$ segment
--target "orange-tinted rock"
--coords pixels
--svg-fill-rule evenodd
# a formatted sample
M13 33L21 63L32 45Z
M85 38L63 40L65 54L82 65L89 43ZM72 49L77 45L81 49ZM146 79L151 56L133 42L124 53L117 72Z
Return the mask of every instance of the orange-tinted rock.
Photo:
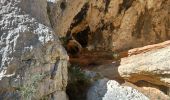
M134 84L127 82L126 82L121 85L125 86L123 85L128 86L129 86L136 89L142 93L146 96L151 100L169 100L170 98L167 94L167 87L155 85L147 82L141 81L139 82Z
M65 36L69 29L74 36L75 36L86 29L88 27L91 29L87 32L89 37L87 38L88 44L86 47L90 50L114 50L112 51L119 50L123 50L147 45L161 42L170 39L170 33L169 28L170 20L169 9L170 0L149 0L151 1L145 0L89 0L85 2L81 0L73 1L66 1L67 8L63 11L62 11L57 15L54 13L57 16L52 16L54 9L51 14L52 18L51 17L52 24L55 30L56 34L60 34L61 36ZM79 38L85 38L83 36Z
M144 80L154 84L168 86L166 87L170 87L170 81L169 77L170 73L170 44L162 46L164 45L161 44L165 44L169 42L164 42L166 43L163 43L155 45L155 49L154 50L154 46L148 46L148 48L151 47L153 47L151 51L145 52L135 55L129 56L131 57L126 57L121 59L119 68L118 68L120 75L121 76L127 80L132 82L136 82L142 80ZM165 48L159 48L158 50L158 47L162 47L161 46ZM144 50L146 49L142 49L140 50ZM139 50L141 49L136 49ZM147 48L146 50L148 50Z

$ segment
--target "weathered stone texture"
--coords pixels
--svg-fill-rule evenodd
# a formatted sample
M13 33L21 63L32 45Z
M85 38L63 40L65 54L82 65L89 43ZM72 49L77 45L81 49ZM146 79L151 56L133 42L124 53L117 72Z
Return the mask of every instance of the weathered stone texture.
M170 17L169 13L170 5L170 0L113 0L78 0L75 2L71 0L68 0L66 4L66 9L59 12L60 16L53 15L51 18L55 32L61 36L64 36L71 31L71 33L75 38L79 36L79 38L83 39L88 42L87 48L90 50L126 50L132 48L139 47L155 43L158 43L170 39ZM87 29L89 28L88 32L83 33L82 32ZM53 14L56 11L54 8L51 13ZM86 40L85 37L87 33L88 37ZM80 42L78 38L77 41ZM60 6L55 5L58 7ZM79 35L83 34L85 35Z
M67 84L67 62L68 58L67 54L59 41L58 37L54 33L51 28L46 9L47 5L46 0L0 0L0 99L4 99L6 98L10 99L12 98L17 100L22 98L21 95L25 98L29 99L32 98L38 99L43 97L56 91L64 91Z
M113 80L103 79L99 80L89 89L87 96L87 100L149 100L146 96L142 94L138 91L130 87L125 86L121 86L120 84Z
M154 46L147 46L142 48L147 48L152 47L152 50L149 51L145 52L135 55L129 56L131 57L126 57L121 59L119 68L118 69L120 76L121 76L126 79L132 82L137 82L141 80L147 81L153 84L162 85L169 87L170 87L170 78L169 80L170 72L170 46L168 45L162 45L166 43L167 42L156 45L155 44L155 49L153 48ZM166 46L163 48L156 48L160 46ZM140 50L140 48L139 48L132 50L135 51Z

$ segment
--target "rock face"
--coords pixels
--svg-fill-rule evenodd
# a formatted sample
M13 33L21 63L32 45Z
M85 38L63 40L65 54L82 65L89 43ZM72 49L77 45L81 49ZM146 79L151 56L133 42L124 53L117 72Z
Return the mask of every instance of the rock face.
M165 91L169 88L166 88L163 86L156 85L149 83L145 81L140 81L134 84L130 83L126 81L125 83L121 84L121 85L125 86L129 86L136 89L146 96L151 100L169 100L170 99L169 95L168 97Z
M67 68L68 56L61 44L65 43L60 43L59 39L63 38L66 43L65 47L73 49L75 51L69 50L77 55L75 57L79 56L83 50L89 52L90 56L87 57L93 56L89 64L89 58L88 58L81 62L89 65L93 65L102 63L108 60L109 63L113 58L113 51L119 51L151 44L156 43L170 39L170 0L0 0L0 100L12 99L21 100L30 100L49 99L66 100L68 99L66 95L65 90L67 83ZM100 66L101 73L105 76L112 76L113 70L116 78L121 76L126 79L132 82L137 82L141 80L144 80L157 85L163 85L166 87L170 87L170 67L170 48L169 43L165 47L157 48L158 49L149 48L147 52L140 51L140 52L132 50L132 54L134 53L139 55L135 55L121 59L121 63L108 64L104 64L104 66ZM112 100L123 99L131 100L136 99L147 100L149 99L137 91L129 87L120 86L117 82L105 79L97 82L88 92L88 100ZM104 58L102 52L106 52L106 56L105 61L101 62ZM96 51L100 51L95 55L91 55L96 53ZM126 52L124 56L128 56ZM100 60L97 60L98 56ZM110 68L106 68L108 65Z
M170 72L170 45L168 45L163 48L152 49L151 51L146 52L135 55L129 56L131 57L122 58L120 64L120 65L118 69L120 76L121 76L128 80L132 82L136 82L140 80L144 80L150 82L154 84L168 86L166 87L170 87L170 78L169 80ZM150 47L148 46L147 46L148 48ZM142 47L145 48L147 47ZM138 48L137 50L139 50Z
M67 54L61 45L58 38L50 28L50 24L47 13L47 0L0 0L0 100L12 99L21 100L29 99L27 100L34 99L38 99L51 95L59 93L59 96L64 91L67 84L67 62L68 58ZM56 97L58 96L53 96Z
M48 0L49 1L48 3L48 7L49 15L51 22L51 24L55 31L59 36L60 37L62 37L66 35L66 33L68 30L73 19L80 11L86 1L87 0L75 0L77 1L73 0L53 0L53 2L49 0Z
M170 5L170 0L132 0L76 0L78 1L71 0L65 1L65 9L58 11L60 16L54 16L50 19L53 23L52 25L54 28L56 33L60 34L60 36L64 36L71 33L76 40L84 47L86 47L90 50L123 50L131 48L144 46L150 44L156 43L170 39L170 30L169 32L170 24L170 17L169 12L170 8L169 3ZM53 12L58 10L53 7L52 13L57 14ZM58 5L54 7L59 7ZM64 1L63 0L58 1ZM61 4L63 3L58 3Z
M113 80L103 79L102 79L98 81L89 89L87 96L87 100L150 100L147 97L136 90L130 87L125 86L121 86L120 84Z

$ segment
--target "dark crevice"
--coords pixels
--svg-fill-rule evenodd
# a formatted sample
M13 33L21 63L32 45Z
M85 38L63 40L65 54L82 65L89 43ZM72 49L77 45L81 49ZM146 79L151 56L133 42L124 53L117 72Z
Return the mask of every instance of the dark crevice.
M149 12L147 8L145 8L145 12L143 14L142 12L138 19L136 24L135 29L132 34L132 36L136 37L137 38L141 38L141 36L145 36L145 38L147 38L152 28L153 27L155 27L151 25L151 22L152 18L151 20L152 17ZM157 36L159 36L158 33Z
M75 37L73 32L73 34L74 38L80 43L82 47L86 47L88 44L88 35L90 31L90 27L87 27L86 29L77 33L75 33Z
M33 62L33 59L25 59L27 60L22 60L22 64L23 63L26 65L30 67L32 62Z
M123 3L121 5L119 9L119 13L122 13L120 12L124 11L128 10L131 6L134 0L123 0Z
M64 0L62 3L61 1L60 8L63 10L67 9L66 8L66 2Z
M68 30L66 34L66 43L70 42L69 41L69 40L73 40L72 34L70 30Z
M89 4L87 2L82 8L80 12L74 17L73 22L70 27L70 29L72 29L76 26L81 22L82 22L85 17L87 16L87 12L89 8Z
M101 31L105 30L109 30L112 31L116 28L114 26L111 22L106 23L100 22L102 23L102 27L100 29Z
M99 22L101 23L101 27L98 28L101 30L101 31L105 29L106 28L104 24L105 24L104 21L104 19L103 19Z
M105 8L104 12L107 13L108 11L109 6L110 2L110 0L105 0Z
M146 15L142 14L139 16L139 17L135 27L136 27L134 31L132 32L132 36L136 37L137 38L141 38L141 32L143 28L144 22L144 16Z
M59 60L57 60L54 65L53 68L52 72L51 73L51 79L54 79L59 65L57 64L59 64Z

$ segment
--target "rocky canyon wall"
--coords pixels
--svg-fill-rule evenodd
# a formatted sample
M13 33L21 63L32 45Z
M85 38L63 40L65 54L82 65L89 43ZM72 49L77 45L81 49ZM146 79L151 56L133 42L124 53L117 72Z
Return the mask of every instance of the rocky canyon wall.
M68 50L67 46L73 46L74 52L80 51L79 48L85 48L89 51L99 51L96 58L100 55L101 60L105 59L100 51L104 51L109 59L113 60L112 51L121 51L156 43L162 42L170 39L170 0L0 0L0 100L16 99L17 100L37 100L42 99L67 100L67 96L65 92L68 78L67 71L68 56L66 51L62 45L66 46L67 51ZM122 59L122 61L119 66L119 72L124 78L133 82L138 82L141 78L135 76L144 75L142 74L138 74L143 72L142 65L140 69L136 71L140 73L133 73L137 65L141 64L150 63L150 60L159 61L154 63L157 67L154 69L145 71L153 71L157 77L150 81L147 76L143 78L150 82L153 81L169 87L169 80L164 81L164 75L168 75L167 70L169 70L168 66L161 66L164 65L169 64L169 60L167 59L163 62L158 64L165 56L169 57L169 47L159 50L163 53L159 59L152 59L155 55L159 55L159 52L150 52L145 54L141 54L127 58ZM163 69L159 70L165 74L156 71L160 65ZM95 65L94 60L87 58L87 59L92 61L91 65ZM131 63L136 65L131 66L125 62ZM142 57L141 62L136 61ZM144 61L146 57L149 61L148 62ZM156 80L161 77L163 80ZM62 38L65 43L61 43ZM132 81L130 76L126 74L132 75ZM91 52L90 56L94 56ZM148 67L152 67L153 63ZM130 71L126 69L131 68Z
M62 47L57 35L53 31L51 27L47 12L47 0L0 0L0 100L26 100L47 98L62 99L62 100L66 99L65 89L67 84L67 65L68 57L66 52L63 47Z
M113 0L78 0L74 1L70 0L65 1L65 9L62 10L59 18L54 16L50 19L53 23L53 27L56 33L61 37L66 36L66 34L71 34L78 42L86 47L90 50L111 50L113 51L118 50L118 51L122 50L126 50L131 48L145 46L145 45L157 43L170 39L170 13L169 15L170 9L170 0ZM57 9L52 9L51 14L55 13Z

